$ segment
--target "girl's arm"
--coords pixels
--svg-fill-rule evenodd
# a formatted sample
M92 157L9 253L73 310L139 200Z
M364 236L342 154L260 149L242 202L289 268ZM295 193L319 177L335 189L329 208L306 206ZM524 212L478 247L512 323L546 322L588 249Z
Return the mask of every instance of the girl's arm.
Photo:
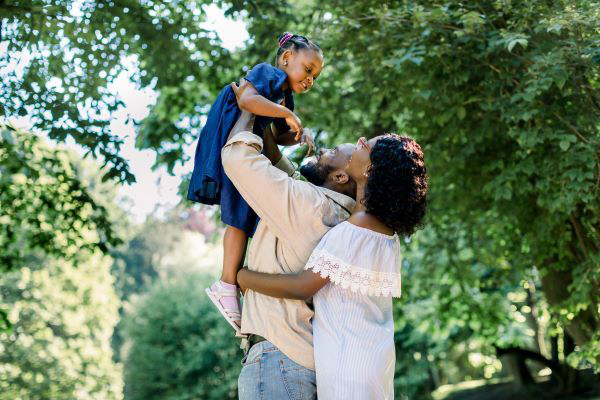
M330 280L327 278L323 278L317 273L310 270L306 270L297 274L270 274L253 271L243 268L238 273L237 278L239 286L244 288L253 290L272 297L303 300L306 300L310 298Z
M300 120L294 112L282 105L277 104L260 95L251 83L242 78L239 86L234 83L230 85L235 93L239 108L247 111L255 115L266 116L276 118L284 118L292 130L296 132L298 142L302 133L302 124Z

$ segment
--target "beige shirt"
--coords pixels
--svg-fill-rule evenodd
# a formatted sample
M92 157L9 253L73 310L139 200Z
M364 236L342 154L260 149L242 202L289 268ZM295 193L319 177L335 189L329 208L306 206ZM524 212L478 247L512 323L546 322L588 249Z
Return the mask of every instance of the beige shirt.
M355 202L348 196L290 177L295 172L285 157L275 166L261 153L262 139L250 132L242 132L229 140L222 150L222 162L226 173L243 197L261 219L250 245L248 253L248 269L268 273L298 273L302 271L311 253L322 237L329 229L348 218ZM312 327L311 322L313 311L304 301L274 298L249 290L244 297L241 332L262 336L271 342L293 361L314 371Z

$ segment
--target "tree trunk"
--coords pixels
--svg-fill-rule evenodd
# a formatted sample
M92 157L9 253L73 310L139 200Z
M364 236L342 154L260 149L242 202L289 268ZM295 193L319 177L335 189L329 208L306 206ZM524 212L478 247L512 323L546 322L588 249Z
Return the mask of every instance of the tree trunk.
M560 363L559 357L558 342L558 335L554 335L553 337L552 335L550 339L551 343L551 360L556 363Z
M543 290L549 305L554 306L559 306L570 297L567 287L572 283L572 274L570 270L556 271L558 270L550 270L541 278ZM578 313L569 323L564 325L564 329L574 340L577 345L583 345L591 340L593 333L596 329L595 317L592 310L589 308ZM548 264L552 263L549 260Z
M538 321L538 309L536 300L535 295L536 289L534 281L529 281L529 285L527 289L527 297L526 304L530 307L530 312L525 314L528 323L534 332L534 336L535 338L534 343L538 352L546 357L547 355L547 351L544 338L544 332L540 328Z
M561 386L561 392L565 394L570 394L574 393L577 388L578 384L578 371L572 368L566 363L566 359L575 349L575 344L573 339L566 331L563 336L563 350L565 359L565 363L563 365L563 382Z
M561 393L565 393L574 389L574 385L569 385L569 369L566 365L562 365L546 358L537 352L516 347L506 348L500 348L496 347L497 356L502 358L502 362L506 364L509 371L514 377L516 385L520 388L527 385L535 383L535 382L525 362L526 359L530 359L548 367L552 370L552 376L558 383Z
M525 359L516 354L508 354L508 353L501 356L501 360L504 365L506 365L508 371L513 378L515 383L518 388L522 388L535 382L530 372L525 363Z

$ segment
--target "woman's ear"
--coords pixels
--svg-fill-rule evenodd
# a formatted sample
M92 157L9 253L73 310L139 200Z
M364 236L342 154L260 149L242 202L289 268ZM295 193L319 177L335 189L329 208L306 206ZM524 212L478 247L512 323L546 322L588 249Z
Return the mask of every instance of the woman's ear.
M362 174L366 177L364 178L368 178L371 172L372 168L372 165L373 164L369 163L366 168L364 173Z
M343 170L336 170L331 173L333 178L333 181L338 184L343 184L341 185L348 183L350 178L348 174Z

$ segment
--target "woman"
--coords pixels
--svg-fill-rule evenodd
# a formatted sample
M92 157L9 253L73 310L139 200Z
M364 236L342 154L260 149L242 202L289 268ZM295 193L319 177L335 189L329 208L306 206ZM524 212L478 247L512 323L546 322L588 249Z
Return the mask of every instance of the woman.
M400 297L400 260L398 236L408 237L418 228L425 214L426 205L427 177L423 153L419 145L409 137L387 134L367 141L360 138L345 171L356 184L356 205L349 219L333 228L324 236L313 252L302 273L294 275L276 275L243 270L238 273L238 283L242 287L275 297L307 300L314 295L315 316L313 320L315 360L318 398L322 400L335 399L393 399L393 382L395 358L393 335L392 297Z

